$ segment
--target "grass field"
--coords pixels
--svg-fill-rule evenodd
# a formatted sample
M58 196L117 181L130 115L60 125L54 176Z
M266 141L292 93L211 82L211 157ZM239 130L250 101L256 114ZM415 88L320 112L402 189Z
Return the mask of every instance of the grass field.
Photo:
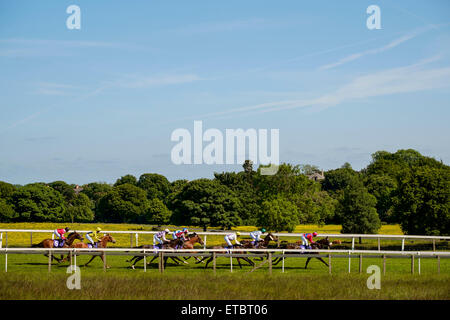
M316 259L311 260L307 270L303 269L306 258L285 259L285 272L282 273L281 264L274 267L270 276L267 265L248 275L251 267L245 264L240 270L234 260L233 272L230 272L230 262L228 258L218 258L216 277L211 268L204 269L202 264L195 264L191 258L189 265L176 265L169 261L163 274L159 273L156 261L144 271L142 262L138 263L136 271L128 268L130 264L126 262L127 257L113 256L106 258L111 268L104 272L101 260L96 258L89 267L81 267L81 290L70 290L66 288L67 272L68 263L58 264L54 263L51 272L47 271L47 258L40 255L20 255L8 254L8 272L0 272L0 299L186 299L188 291L190 299L357 299L450 299L450 259L441 259L441 274L436 273L436 259L421 259L421 275L417 274L417 260L415 275L410 274L410 259L391 259L387 261L387 275L381 275L381 290L369 290L366 285L368 275L364 272L368 266L374 264L382 267L382 259L363 259L363 274L358 273L358 259L352 259L352 273L348 273L348 259L337 258L332 260L333 270L332 276L328 274L328 268ZM78 266L88 261L89 256L82 256L77 259ZM4 266L4 257L0 256L0 265Z
M365 269L370 265L378 265L382 270L382 260L378 258L363 258L363 272L359 275L359 261L355 257L351 261L351 274L348 273L348 258L332 258L332 274L328 275L328 268L316 259L312 259L306 271L304 267L306 258L286 258L284 274L281 265L273 266L272 275L268 274L268 265L264 266L250 274L251 267L244 262L241 270L233 259L233 272L230 272L230 258L218 258L216 276L210 267L205 270L202 264L195 264L191 257L188 265L177 265L169 260L163 275L158 270L157 259L144 272L143 261L139 262L136 270L130 270L127 256L108 256L107 261L111 268L104 272L101 260L97 257L89 267L81 267L81 290L69 290L66 286L68 263L58 264L54 261L50 274L48 270L48 259L42 255L30 255L8 254L8 272L4 272L5 256L0 254L0 299L192 299L295 299L450 299L450 259L441 259L440 274L437 274L437 260L421 258L421 275L417 274L419 261L415 261L415 275L411 274L411 259L388 259L386 265L386 275L381 275L381 290L368 290L366 283L369 276ZM30 233L9 233L8 238L8 247L30 247ZM53 229L61 225L44 223L0 224L0 228L17 229ZM100 224L104 230L152 230L152 225ZM338 233L341 226L298 226L294 232L303 232L315 230L321 233ZM115 247L130 247L130 235L114 235L117 241ZM407 244L406 249L424 248L431 251L430 242L422 241ZM399 251L400 241L383 240L381 249L392 248ZM381 234L401 234L399 226L382 226ZM98 224L74 224L68 226L75 230L93 230ZM208 246L223 244L223 238L219 236L208 236ZM363 240L361 247L366 248L376 247L376 241ZM49 237L47 234L34 234L33 243ZM140 236L139 243L152 243L152 236ZM79 256L76 261L79 266L88 261L89 256ZM448 242L443 242L438 245L438 249L448 250ZM250 231L255 227L240 227L235 230ZM345 240L343 246L350 246L351 241ZM285 238L293 242L297 239Z

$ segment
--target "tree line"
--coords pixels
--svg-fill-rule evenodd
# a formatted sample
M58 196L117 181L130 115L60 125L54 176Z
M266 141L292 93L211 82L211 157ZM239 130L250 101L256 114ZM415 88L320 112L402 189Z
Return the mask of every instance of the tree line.
M341 224L343 233L377 233L382 223L399 223L405 234L450 235L450 167L433 158L427 157L412 149L394 152L380 151L373 153L371 164L357 172L347 162L340 168L324 172L324 179L312 179L311 175L321 173L316 166L282 163L275 175L261 175L261 165L255 171L251 162L245 161L242 172L230 172L214 173L214 179L180 180L170 182L162 175L155 173L145 173L138 178L129 174L121 177L113 184L94 182L86 184L77 189L74 185L61 181L32 183L22 186L0 181L0 222L91 222L155 224L159 226L169 224L199 226L205 230L209 227L219 227L225 229L241 225L254 225L274 231L293 231L297 224Z

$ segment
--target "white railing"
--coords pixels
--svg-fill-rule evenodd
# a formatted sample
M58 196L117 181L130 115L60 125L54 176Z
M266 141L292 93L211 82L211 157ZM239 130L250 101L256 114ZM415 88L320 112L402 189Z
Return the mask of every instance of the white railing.
M144 271L146 271L146 257L151 256L159 256L159 271L163 273L164 269L163 258L169 257L188 256L204 256L209 254L213 261L213 268L215 273L217 257L230 257L230 270L232 273L233 267L233 258L242 258L261 257L261 254L266 254L267 260L258 266L254 266L251 272L268 262L269 266L269 273L272 273L272 258L282 258L282 272L284 272L284 262L285 258L301 257L302 258L317 258L328 257L328 263L329 273L331 273L331 258L348 258L348 272L351 273L351 258L355 257L359 258L359 272L362 273L362 258L383 258L383 275L386 271L386 258L411 258L411 273L414 273L415 260L417 257L418 265L418 273L421 274L421 258L437 258L437 269L440 274L440 258L450 258L450 252L440 252L418 251L403 252L395 251L381 251L374 254L374 250L342 250L320 249L246 249L242 248L230 249L164 249L108 248L91 249L89 248L0 248L0 254L5 254L5 273L8 269L8 254L48 254L48 271L51 272L52 255L61 254L66 254L70 255L70 264L76 266L76 259L77 255L98 255L102 256L104 272L107 269L106 260L107 254L125 256L136 255L144 257Z
M433 247L433 251L435 251L435 247L436 241L445 240L450 240L450 236L435 236L413 235L394 235L372 234L334 234L318 233L318 237L345 238L352 238L352 251L355 247L355 238L368 239L378 239L378 251L381 251L381 239L387 239L402 240L401 251L404 251L405 244L405 240L411 240L415 239L432 241ZM23 233L30 233L30 246L33 241L33 233L51 233L52 239L54 236L54 230L24 229L0 229L0 248L4 247L3 242L4 240L6 248L8 245L8 233L16 232ZM102 230L103 235L107 233L114 234L130 234L130 247L133 247L134 242L137 247L139 244L139 234L154 234L160 231L138 231ZM198 234L204 236L204 249L206 249L207 237L208 235L213 236L225 236L226 234L238 232L233 230L234 231L218 232L195 232ZM300 238L303 233L271 233L276 236ZM80 233L86 233L92 230L76 230ZM251 232L239 232L243 235L249 235Z

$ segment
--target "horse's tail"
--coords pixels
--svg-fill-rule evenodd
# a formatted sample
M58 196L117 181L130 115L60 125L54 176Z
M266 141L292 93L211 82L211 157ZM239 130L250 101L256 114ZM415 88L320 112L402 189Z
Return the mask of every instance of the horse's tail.
M43 242L46 240L41 241L41 242L36 244L32 244L32 246L30 247L34 248L39 247L43 247Z

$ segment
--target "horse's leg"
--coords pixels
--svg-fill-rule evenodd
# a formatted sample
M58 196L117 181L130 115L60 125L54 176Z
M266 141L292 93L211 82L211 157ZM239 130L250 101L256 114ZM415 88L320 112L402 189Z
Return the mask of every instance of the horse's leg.
M137 262L143 259L143 257L135 256L137 257L133 257L134 260L135 258L135 260L132 265L131 268L134 269L135 269L135 266Z
M87 266L91 261L97 257L98 256L92 256L92 258L83 266Z
M213 257L210 257L209 258L206 263L204 268L206 269L207 268L209 263L213 260ZM205 259L208 258L208 257L203 258Z
M328 264L320 257L315 258L319 260L326 265L328 268Z
M125 261L128 262L133 262L133 260L134 260L139 256L135 256L130 259Z
M248 262L251 266L254 266L254 262L249 258L246 257L244 258L243 259Z
M311 259L311 257L308 257L305 265L305 269L307 269L307 267Z
M147 265L149 265L159 256L155 255L152 259L152 260L147 263Z
M272 265L275 266L283 259L281 258L276 258L272 260Z

